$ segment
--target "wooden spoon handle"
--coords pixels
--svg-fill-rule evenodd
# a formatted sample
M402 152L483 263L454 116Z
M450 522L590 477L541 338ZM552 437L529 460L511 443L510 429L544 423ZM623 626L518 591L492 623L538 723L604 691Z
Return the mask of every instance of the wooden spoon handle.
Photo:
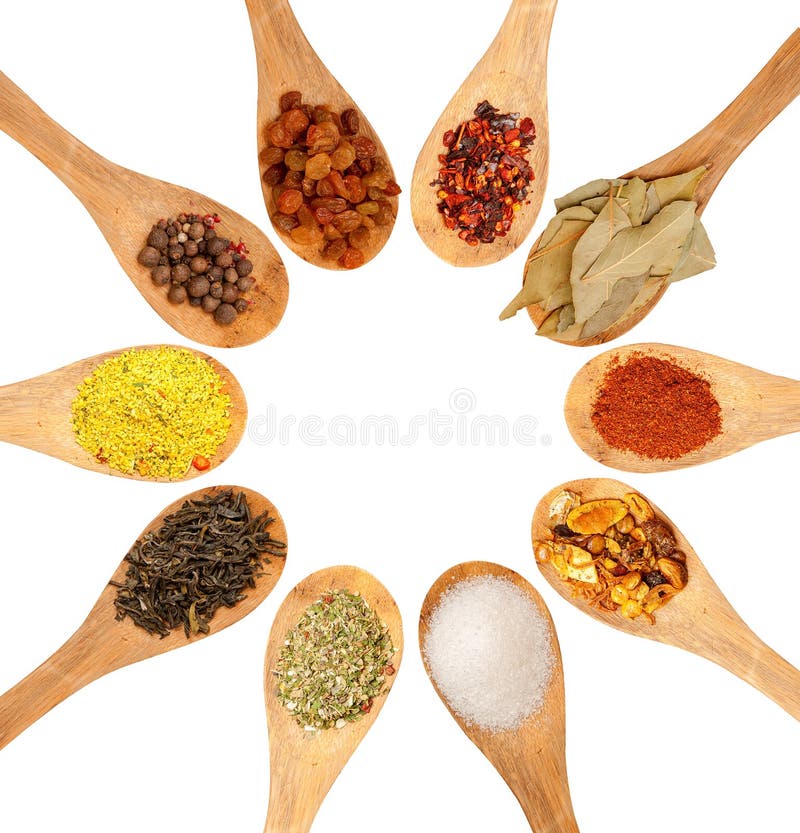
M282 77L284 62L294 67L291 77L304 77L303 66L313 49L304 34L287 0L246 0L257 53L264 59L259 61L259 72L264 72L269 79L275 73ZM280 60L275 60L274 56L280 56ZM275 87L281 86L276 82Z
M759 418L754 430L766 439L800 431L800 382L783 377L761 375L756 384L756 390L758 394Z
M568 785L564 752L563 747L558 754L553 754L553 750L544 745L535 755L529 753L519 767L503 776L517 798L534 833L580 833L574 814ZM548 785L549 789L543 790L541 785Z
M42 390L35 379L0 387L0 440L44 452L50 447L51 438L43 428L50 423L53 415L46 405L46 390Z
M518 66L517 73L528 81L534 74L546 71L550 32L558 0L514 0L495 39L487 51L486 56L497 52L503 60L496 62L484 59L478 64L487 67L492 74L497 74L497 67L508 63L509 51L521 53L514 58Z
M700 209L704 207L725 173L738 156L767 125L800 94L800 29L796 29L758 74L727 108L703 129L677 148L631 173L649 179L684 172L701 165L707 165L710 169L698 185L696 199Z
M92 195L97 192L99 175L106 174L105 179L110 184L114 179L109 175L116 167L97 154L53 120L4 74L0 71L0 128L16 141L26 148L53 172L84 204L92 214Z

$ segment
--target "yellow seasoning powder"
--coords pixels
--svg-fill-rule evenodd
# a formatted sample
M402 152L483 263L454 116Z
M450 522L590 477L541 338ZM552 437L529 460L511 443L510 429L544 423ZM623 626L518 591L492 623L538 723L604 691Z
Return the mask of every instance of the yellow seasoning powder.
M117 471L155 478L182 478L193 464L200 470L208 467L208 460L226 438L230 425L230 396L222 391L224 383L210 363L186 349L161 346L156 348L131 349L102 363L82 383L72 404L72 423L77 441L88 453Z

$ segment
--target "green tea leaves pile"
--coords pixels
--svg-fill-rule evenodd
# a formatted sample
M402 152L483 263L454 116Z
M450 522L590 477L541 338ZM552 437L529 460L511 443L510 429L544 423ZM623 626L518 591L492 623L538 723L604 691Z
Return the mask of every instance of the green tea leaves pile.
M640 178L595 180L554 201L558 212L548 225L526 263L524 287L500 315L503 320L525 307L536 304L547 314L537 333L568 343L597 336L644 306L666 285L712 268L715 264L714 250L696 213L695 191L707 168L700 167L686 173L647 182Z
M396 672L391 660L395 650L387 627L359 594L337 589L326 594L308 608L297 624L287 635L274 672L278 679L277 696L302 728L309 731L332 728L341 728L370 712L374 698L385 692L386 679Z

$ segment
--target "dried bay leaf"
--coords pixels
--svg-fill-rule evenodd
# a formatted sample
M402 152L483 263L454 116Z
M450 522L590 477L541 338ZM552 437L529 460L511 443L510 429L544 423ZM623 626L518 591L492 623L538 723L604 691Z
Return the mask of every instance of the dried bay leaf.
M536 253L549 245L565 221L575 219L589 222L593 222L595 213L588 209L581 206L574 206L565 209L559 212L552 218L543 232L540 236L536 249L529 254L528 261L535 257Z
M646 207L646 201L647 183L639 177L632 177L621 190L619 195L621 200L627 200L627 204L626 211L633 226L642 225Z
M592 338L608 329L624 316L626 312L641 290L648 275L642 275L621 279L615 282L608 300L589 318L583 324L580 335L582 339Z
M655 264L663 261L668 253L681 247L691 231L695 218L696 202L678 201L666 206L649 223L621 231L597 259L582 279L584 283L600 282L605 283L649 272Z
M713 268L716 264L715 253L702 222L696 217L692 232L684 247L681 257L669 277L670 282L675 282L695 275Z
M707 171L706 166L700 166L690 171L674 176L661 178L651 181L663 209L674 201L692 201L698 184Z
M642 223L648 223L661 209L661 204L655 188L653 184L649 183L646 189L645 207L642 219Z
M582 202L581 206L588 208L596 214L599 214L606 204L608 200L608 195L597 197ZM616 196L616 191L614 191L614 197L622 208L627 212L628 210L628 200Z
M631 227L631 223L624 209L614 197L606 197L604 206L594 221L586 230L577 242L572 253L572 263L570 273L570 282L574 288L576 281L580 280L609 244L614 237L623 230Z
M590 182L555 200L556 211L560 211L569 207L580 205L583 201L607 194L610 187L618 187L625 184L627 180L621 179L598 179Z
M575 323L575 311L572 303L564 306L560 309L557 330L557 334L562 334Z

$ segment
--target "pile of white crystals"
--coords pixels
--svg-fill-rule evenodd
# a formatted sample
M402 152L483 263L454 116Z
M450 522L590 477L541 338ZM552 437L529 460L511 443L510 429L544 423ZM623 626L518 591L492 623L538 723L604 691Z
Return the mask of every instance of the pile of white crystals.
M551 677L554 662L549 621L539 610L531 598L510 580L489 575L466 579L448 588L431 614L423 650L432 678L451 709L468 724L493 732L512 730L541 708Z

